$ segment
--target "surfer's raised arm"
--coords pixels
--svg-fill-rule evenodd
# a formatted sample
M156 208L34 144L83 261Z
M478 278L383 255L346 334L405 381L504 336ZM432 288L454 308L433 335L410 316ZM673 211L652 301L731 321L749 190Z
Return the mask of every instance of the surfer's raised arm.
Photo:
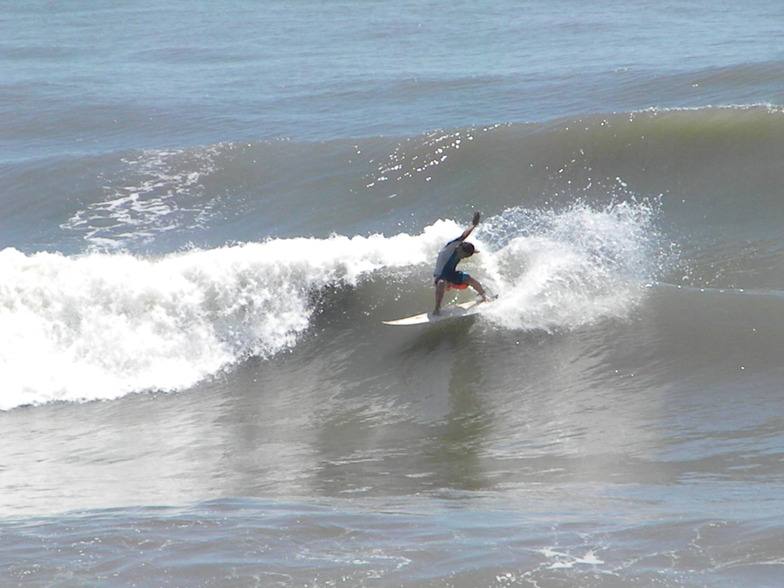
M474 229L480 222L481 214L478 210L473 213L472 225L467 228L463 233L459 239L459 242L463 242L471 234Z

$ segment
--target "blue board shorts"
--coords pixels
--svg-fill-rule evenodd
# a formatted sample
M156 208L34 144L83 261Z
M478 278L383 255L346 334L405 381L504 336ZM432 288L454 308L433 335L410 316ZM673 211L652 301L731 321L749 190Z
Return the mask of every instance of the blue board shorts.
M436 278L435 283L442 279L446 281L449 287L453 288L462 289L467 288L468 284L464 283L469 276L469 274L463 272L457 271L453 271L455 272L446 273Z

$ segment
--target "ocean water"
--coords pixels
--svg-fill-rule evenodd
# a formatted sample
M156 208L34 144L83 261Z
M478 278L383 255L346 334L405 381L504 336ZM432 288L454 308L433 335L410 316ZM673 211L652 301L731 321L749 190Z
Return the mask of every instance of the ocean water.
M355 586L467 587L780 586L784 583L784 118L784 6L779 2L556 0L550 2L302 1L31 1L6 5L0 21L0 580L3 586L176 586L180 587ZM442 245L462 232L476 209L484 216L471 238L481 252L460 265L499 296L475 317L420 327L393 328L381 321L429 310L434 303L431 268Z

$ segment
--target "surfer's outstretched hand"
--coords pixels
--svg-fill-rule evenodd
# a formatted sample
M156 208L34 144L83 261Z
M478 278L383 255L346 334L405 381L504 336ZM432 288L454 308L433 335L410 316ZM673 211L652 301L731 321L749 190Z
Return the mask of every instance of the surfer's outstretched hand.
M474 213L472 222L473 226L477 226L480 222L481 214L479 211L475 211Z

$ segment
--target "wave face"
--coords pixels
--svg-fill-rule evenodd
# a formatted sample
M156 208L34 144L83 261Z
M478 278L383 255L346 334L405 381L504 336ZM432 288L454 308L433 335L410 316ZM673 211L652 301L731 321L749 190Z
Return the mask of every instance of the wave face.
M334 232L350 235L421 228L435 218L454 216L473 204L494 215L516 205L533 209L580 200L603 203L629 197L662 199L665 220L686 231L707 233L720 223L763 233L778 220L776 189L781 180L778 162L784 148L781 139L784 121L781 110L766 105L682 110L653 110L607 115L591 115L543 123L461 128L400 138L373 138L319 142L224 143L171 151L149 150L91 157L31 162L5 170L7 216L3 218L4 245L27 251L53 248L64 253L77 253L89 247L165 254L190 245L213 248L231 242L259 241L260 237L326 236ZM47 177L31 195L25 186L31 174Z
M652 284L669 284L683 288L781 293L784 243L774 235L784 212L779 196L784 148L784 114L773 107L656 110L562 120L544 124L514 124L453 130L399 139L374 138L348 142L222 144L180 151L150 151L51 165L52 185L82 187L86 170L105 169L97 184L81 193L75 210L71 198L58 199L47 227L36 221L28 247L7 247L0 256L5 280L0 289L4 371L8 375L2 408L60 400L106 399L146 390L185 390L253 357L268 359L293 348L313 329L315 318L332 314L335 290L356 289L366 308L349 330L369 329L383 319L383 290L390 281L408 303L396 312L416 312L431 305L430 266L441 245L462 231L459 221L480 205L487 215L475 235L483 252L467 264L472 272L501 296L482 320L508 330L574 330L606 320L628 320L643 309ZM41 193L40 202L9 217L8 223L22 223L51 196ZM60 253L24 251L58 239ZM52 370L29 369L43 356L50 358ZM281 168L290 160L298 161L299 175Z

